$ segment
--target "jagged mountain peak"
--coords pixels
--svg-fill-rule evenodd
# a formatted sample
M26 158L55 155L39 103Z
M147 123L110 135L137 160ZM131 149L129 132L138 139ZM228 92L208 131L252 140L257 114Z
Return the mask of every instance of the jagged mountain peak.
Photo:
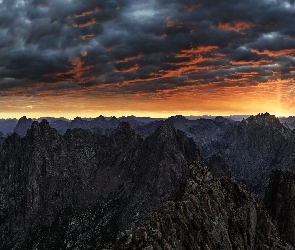
M99 116L94 119L95 121L99 121L103 122L106 121L105 117L101 115Z
M31 118L27 118L26 116L22 116L19 120L20 121L33 120Z
M169 140L172 142L171 140L177 140L175 139L179 136L184 136L185 134L185 133L177 129L169 123L163 123L154 131L155 132L148 137L150 137L160 142Z
M116 145L117 145L120 147L124 146L122 145L134 144L135 142L140 140L140 136L132 129L131 125L127 122L120 122L119 124L112 135L111 136Z
M257 115L248 117L246 120L248 122L254 122L262 124L268 124L281 125L279 118L278 118L274 115L272 115L267 112L265 113L260 113Z
M110 119L110 121L114 122L115 121L119 121L119 119L114 116L113 115Z
M187 122L188 120L188 119L181 115L174 115L176 116L172 116L167 119L166 122Z
M221 123L226 122L224 123L232 122L232 121L228 119L221 116L216 116L214 120L216 123Z
M17 124L14 130L14 132L18 133L21 137L24 137L26 135L27 131L31 126L33 122L34 121L30 118L26 118L28 117L24 116L19 119Z
M43 119L41 122L35 121L34 120L31 126L31 129L39 129L43 130L50 129L50 130L52 129L49 123L46 119Z
M46 119L43 119L40 123L37 121L33 121L30 129L28 130L26 135L25 136L25 137L34 138L38 138L44 140L48 139L48 137L53 136L51 135L57 136L59 135L56 129L52 128L49 123Z
M176 131L175 127L168 123L164 123L162 124L156 129L154 134L160 135L165 136L163 135L168 135L176 133Z

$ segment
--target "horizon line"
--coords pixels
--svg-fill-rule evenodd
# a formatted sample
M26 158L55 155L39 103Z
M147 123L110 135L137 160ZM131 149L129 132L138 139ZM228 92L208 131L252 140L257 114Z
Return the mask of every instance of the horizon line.
M59 119L74 120L75 118L88 119L93 119L97 118L101 116L105 118L110 118L114 117L119 119L122 118L126 118L133 117L137 118L162 119L167 119L171 117L181 116L187 118L200 118L209 117L213 118L220 117L226 117L231 118L229 117L246 118L255 115L268 113L271 115L273 115L278 118L282 118L295 117L295 115L275 115L268 112L260 112L262 113L250 114L226 114L222 115L218 114L214 115L215 114L208 114L196 115L192 114L188 115L178 114L167 116L161 116L163 117L157 116L158 117L152 116L139 116L131 114L129 115L125 115L119 116L113 115L107 116L103 115L93 116L83 116L83 117L78 115L74 117L74 116L69 117L63 116L50 116L31 117L27 115L18 116L14 117L8 117L2 118L0 114L0 120L5 120L16 119L18 120L24 117L28 118L26 119L31 119L36 120L49 118L54 119Z

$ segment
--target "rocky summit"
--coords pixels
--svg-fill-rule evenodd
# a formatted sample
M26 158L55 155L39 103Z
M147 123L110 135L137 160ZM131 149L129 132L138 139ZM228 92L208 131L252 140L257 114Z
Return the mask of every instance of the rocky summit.
M206 140L200 141L199 146L203 157L209 161L214 154L221 156L227 163L231 171L233 178L244 182L253 191L257 193L262 193L267 185L269 176L272 169L280 168L289 169L291 160L290 158L295 159L290 151L294 141L291 130L280 123L279 119L272 115L265 113L250 117L238 123L223 123L217 133L208 136ZM288 156L285 158L286 146L290 145Z
M295 154L292 152L295 144L295 133L289 127L282 124L278 118L268 113L261 113L257 115L248 117L240 122L236 122L231 120L220 117L213 119L207 119L189 120L182 116L171 117L164 121L157 121L147 124L136 129L143 137L154 131L160 124L167 123L185 132L189 137L193 138L200 150L202 156L209 164L212 159L217 163L215 156L221 157L224 161L223 168L227 164L233 178L244 182L253 191L257 193L262 193L267 185L269 176L272 169L280 168L285 169L295 169Z
M34 121L30 118L26 118L28 117L24 116L20 118L17 123L15 127L14 132L21 136L22 137L24 137L27 133L28 130L31 126L33 122Z
M295 154L292 152L295 145L295 133L291 126L294 118L291 117L279 120L278 118L268 113L260 113L257 115L251 116L241 121L235 121L221 117L217 117L213 119L206 119L202 118L194 120L190 120L180 115L173 116L167 119L154 120L149 119L144 122L141 118L133 117L135 116L116 118L117 117L108 118L101 116L93 119L89 119L77 117L71 121L60 118L48 118L50 126L56 129L62 136L69 129L79 128L89 130L98 134L110 136L121 122L128 122L131 126L142 138L146 138L155 132L158 127L164 124L170 125L182 131L188 136L194 139L199 148L203 158L210 164L211 158L215 156L221 157L224 161L223 167L229 168L232 177L247 184L250 189L256 193L262 194L268 182L268 177L272 169L278 168L291 170L295 170ZM34 120L24 117L18 121L14 131L22 137L24 137Z
M207 167L201 163L196 162L189 167L187 174L179 185L177 194L172 200L165 202L160 210L138 227L121 233L118 237L113 249L209 249L293 249L292 247L281 240L275 226L267 212L263 210L263 206L258 199L253 196L246 190L244 185L238 183L227 178L218 179L214 179L208 171Z
M71 248L81 249L102 248L111 244L119 231L134 227L153 212L158 210L164 201L168 199L176 184L186 171L189 162L201 159L197 148L192 139L187 138L183 132L177 130L169 125L160 126L152 135L144 139L137 135L128 123L124 122L119 125L112 135L108 136L99 135L88 130L78 129L68 130L63 137L44 120L40 123L34 121L26 135L22 138L15 133L5 139L0 155L0 230L1 236L0 249L62 249Z

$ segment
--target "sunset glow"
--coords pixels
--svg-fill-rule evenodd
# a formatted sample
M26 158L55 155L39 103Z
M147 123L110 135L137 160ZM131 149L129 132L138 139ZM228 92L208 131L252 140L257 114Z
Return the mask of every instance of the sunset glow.
M10 1L1 1L0 6L1 25L0 30L0 118L17 117L25 115L32 117L49 116L73 118L77 116L86 117L131 115L159 117L166 117L177 114L190 115L213 115L254 114L266 111L277 116L295 115L295 35L293 24L295 20L295 5L289 1L210 1L153 1L143 2L134 0L126 1L91 1L85 2L45 0L38 3L25 0L23 5L14 4Z

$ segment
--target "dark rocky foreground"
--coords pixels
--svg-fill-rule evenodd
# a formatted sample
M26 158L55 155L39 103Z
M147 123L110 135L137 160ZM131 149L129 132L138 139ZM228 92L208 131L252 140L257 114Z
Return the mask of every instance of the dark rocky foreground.
M140 226L132 230L126 231L120 234L116 241L114 249L294 249L279 238L278 232L271 218L263 208L262 203L254 196L246 190L244 185L226 178L218 179L214 179L208 171L207 167L200 163L195 163L189 166L188 175L184 178L179 191L173 200L165 202L160 210L152 216Z
M4 140L0 155L0 249L144 249L221 249L294 249L283 241L280 237L292 244L284 234L285 227L276 227L276 220L282 218L268 209L273 218L269 216L261 201L249 192L245 186L228 178L230 174L226 161L218 156L213 156L209 163L210 169L218 179L213 177L204 163L193 140L169 124L162 124L151 134L143 139L134 131L128 123L123 122L108 136L97 133L92 130L77 129L69 130L62 136L56 130L50 127L48 121L44 120L40 123L33 121L31 128L23 138L15 133ZM275 206L280 210L281 200L275 203L271 201L267 208ZM269 194L275 195L276 189Z
M265 206L269 213L275 220L277 223L278 229L281 233L281 237L287 242L294 246L295 246L295 236L294 232L295 228L295 173L288 171L276 170L272 172L270 178L270 182L265 194L264 199Z

